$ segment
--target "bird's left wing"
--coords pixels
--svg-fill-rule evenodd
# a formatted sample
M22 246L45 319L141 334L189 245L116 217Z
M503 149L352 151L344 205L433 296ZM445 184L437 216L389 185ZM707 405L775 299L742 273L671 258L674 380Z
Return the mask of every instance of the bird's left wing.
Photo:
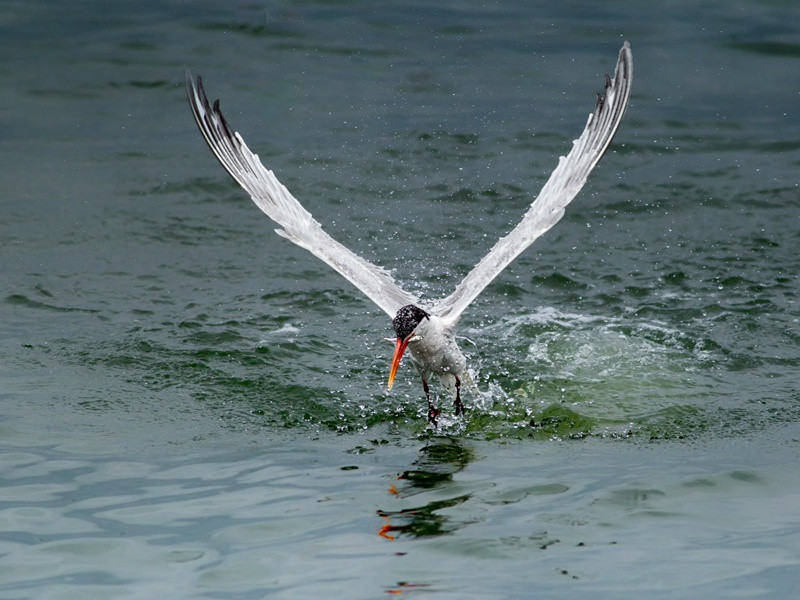
M629 43L625 42L620 51L613 79L606 77L605 94L598 97L596 108L590 116L582 135L573 142L573 146L567 157L561 157L557 166L522 220L508 235L500 239L490 251L461 282L453 293L433 307L432 311L451 325L457 321L463 311L500 272L525 249L560 220L566 207L583 187L588 176L602 156L610 143L624 114L630 94L633 70L632 56Z
M222 165L250 196L255 203L265 214L282 227L276 232L321 259L353 284L388 314L393 318L401 307L418 302L417 298L399 288L388 271L376 266L354 253L327 234L317 222L276 178L273 172L263 166L258 156L249 150L239 133L232 131L221 113L218 99L211 107L199 76L195 84L187 69L186 74L187 95L194 117L205 140Z

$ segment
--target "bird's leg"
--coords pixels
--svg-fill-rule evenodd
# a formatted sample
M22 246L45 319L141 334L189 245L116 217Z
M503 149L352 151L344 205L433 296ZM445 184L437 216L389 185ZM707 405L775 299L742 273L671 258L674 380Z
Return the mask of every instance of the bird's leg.
M431 400L428 383L424 377L422 377L423 388L425 393L428 404L428 423L434 426L434 428L438 427L437 420L440 414L440 411L436 409Z
M461 383L459 378L456 375L455 378L456 396L454 402L454 411L456 416L463 415L465 412L465 408L463 404L461 399L460 392Z

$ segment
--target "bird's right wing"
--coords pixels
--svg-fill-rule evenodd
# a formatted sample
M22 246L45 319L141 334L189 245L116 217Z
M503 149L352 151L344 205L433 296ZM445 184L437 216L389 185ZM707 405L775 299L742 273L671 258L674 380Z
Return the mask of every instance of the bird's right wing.
M508 235L500 239L484 258L469 273L452 294L433 307L433 312L452 325L457 321L464 310L507 265L540 236L546 232L562 218L565 208L579 192L610 143L618 127L626 108L630 94L633 70L632 55L629 44L625 42L620 51L613 79L606 77L605 94L598 97L597 105L580 137L573 142L573 148L566 157L560 157L558 165L521 221Z
M205 140L222 165L250 196L255 203L265 214L282 227L277 233L310 252L325 262L353 284L393 318L401 307L419 302L417 298L399 288L388 271L376 266L354 253L327 234L320 225L261 162L258 156L250 151L240 135L230 129L219 108L219 100L215 101L212 108L209 103L200 76L195 83L187 69L186 74L187 95L194 117Z

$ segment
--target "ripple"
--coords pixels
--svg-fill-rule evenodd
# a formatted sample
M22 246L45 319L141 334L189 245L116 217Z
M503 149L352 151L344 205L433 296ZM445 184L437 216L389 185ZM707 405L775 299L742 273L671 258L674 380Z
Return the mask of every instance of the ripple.
M753 54L775 57L800 57L800 44L794 43L770 40L765 40L761 41L732 41L727 44L730 48Z

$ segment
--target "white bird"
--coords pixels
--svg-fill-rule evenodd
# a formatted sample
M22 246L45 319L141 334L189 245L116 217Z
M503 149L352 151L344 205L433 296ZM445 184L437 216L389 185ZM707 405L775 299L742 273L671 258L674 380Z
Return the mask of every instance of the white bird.
M249 149L240 135L229 127L219 108L219 99L210 105L199 76L195 83L187 68L186 75L187 95L197 124L208 145L226 170L244 189L263 212L281 227L276 232L319 258L352 283L391 317L396 339L387 387L391 389L402 357L407 349L421 376L428 403L428 420L435 428L439 412L431 399L428 382L432 374L436 374L450 393L455 393L454 410L457 416L464 412L460 389L464 382L476 390L467 370L467 362L455 339L456 326L464 310L499 273L524 250L562 218L566 207L583 187L589 175L608 147L621 121L629 100L633 71L632 54L627 41L620 50L613 78L606 77L604 95L598 94L595 110L590 114L585 128L566 157L560 157L559 163L518 225L507 235L501 238L488 253L467 275L451 295L423 309L418 298L400 288L387 271L370 263L333 239Z

